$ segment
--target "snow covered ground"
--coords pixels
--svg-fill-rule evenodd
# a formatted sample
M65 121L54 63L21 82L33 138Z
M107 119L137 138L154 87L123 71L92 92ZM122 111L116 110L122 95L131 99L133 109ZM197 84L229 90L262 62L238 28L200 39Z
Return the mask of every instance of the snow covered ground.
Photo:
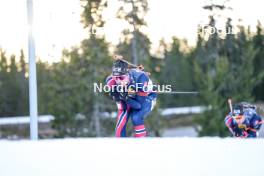
M154 138L138 139L130 138L126 139L104 138L81 138L77 139L44 140L36 141L0 141L0 176L99 176L136 176L140 175L149 176L227 176L264 176L264 164L263 160L264 156L264 139L246 140L225 138L227 139L213 138Z

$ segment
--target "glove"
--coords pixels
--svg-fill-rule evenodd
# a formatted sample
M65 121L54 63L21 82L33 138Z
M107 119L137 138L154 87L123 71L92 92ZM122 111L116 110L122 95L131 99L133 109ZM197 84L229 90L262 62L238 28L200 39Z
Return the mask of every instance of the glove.
M128 98L128 93L126 92L119 92L119 99L122 100L126 101L129 97Z
M136 91L134 90L130 87L128 87L128 90L125 89L124 88L122 92L119 92L120 97L119 95L119 97L120 99L125 101L129 99L127 98L135 98L136 95Z
M136 94L136 91L132 89L129 89L128 91L128 95L126 95L130 98L135 98Z
M257 130L259 130L261 128L262 122L258 120L256 120L253 125L253 128Z
M109 92L109 95L111 99L117 102L120 101L119 92L118 94L117 90L113 90Z
M247 133L249 132L243 131L242 134L241 138L242 137L243 138L247 138L249 134Z

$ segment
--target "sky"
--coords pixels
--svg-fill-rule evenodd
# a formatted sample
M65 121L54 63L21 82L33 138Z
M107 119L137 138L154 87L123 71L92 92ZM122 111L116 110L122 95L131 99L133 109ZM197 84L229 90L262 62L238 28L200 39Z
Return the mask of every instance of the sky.
M80 22L80 15L82 11L79 0L34 0L34 34L36 42L36 55L45 61L55 62L60 60L62 49L71 47L79 44L81 40L87 37L88 35ZM168 43L173 35L181 38L187 38L189 45L194 45L196 40L198 24L205 24L208 20L208 13L201 7L206 4L207 0L149 0L149 11L146 17L148 26L141 30L148 35L152 43L152 53L156 50L159 42L163 37ZM6 50L7 54L13 53L18 54L21 48L27 51L27 25L26 0L0 0L0 20L1 24L0 31L0 47ZM234 11L226 11L224 15L233 17L234 22L241 18L243 20L242 24L247 25L256 26L258 19L264 24L263 3L259 0L232 0L226 4L232 7ZM122 30L126 27L126 23L116 18L116 13L120 5L119 0L111 0L108 4L108 8L104 10L104 17L106 21L104 29L98 31L105 34L107 41L113 44L117 44ZM215 0L215 2L224 2L221 0Z

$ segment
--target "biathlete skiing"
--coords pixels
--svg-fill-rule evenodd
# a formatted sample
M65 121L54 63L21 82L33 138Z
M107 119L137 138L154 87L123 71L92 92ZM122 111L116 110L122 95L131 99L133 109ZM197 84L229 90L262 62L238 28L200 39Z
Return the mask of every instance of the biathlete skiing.
M260 129L263 122L262 118L256 111L256 106L250 104L245 102L243 102L236 104L233 109L231 99L229 99L228 102L230 107L230 111L225 118L225 124L228 128L233 137L246 138L256 138L258 135L258 130Z
M152 81L151 81L148 73L144 71L142 66L135 66L131 64L122 58L122 56L117 56L114 61L112 69L112 74L106 78L106 85L111 87L111 90L109 94L112 100L116 102L118 110L118 113L116 121L115 132L115 137L127 137L126 130L126 125L129 119L131 119L133 125L134 131L134 137L146 137L148 133L145 126L145 120L146 118L152 110L155 104L157 96L157 93L152 90Z

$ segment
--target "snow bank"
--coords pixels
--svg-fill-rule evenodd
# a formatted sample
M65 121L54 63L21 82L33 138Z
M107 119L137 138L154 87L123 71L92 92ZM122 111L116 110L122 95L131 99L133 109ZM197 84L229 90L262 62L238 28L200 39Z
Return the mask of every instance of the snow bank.
M208 138L158 138L136 139L132 138L126 139L104 138L84 138L82 139L41 140L39 141L0 141L0 176L99 176L135 176L139 175L150 176L223 176L231 175L248 176L263 176L264 172L263 168L264 164L263 159L264 139L258 139L252 140L230 139Z

